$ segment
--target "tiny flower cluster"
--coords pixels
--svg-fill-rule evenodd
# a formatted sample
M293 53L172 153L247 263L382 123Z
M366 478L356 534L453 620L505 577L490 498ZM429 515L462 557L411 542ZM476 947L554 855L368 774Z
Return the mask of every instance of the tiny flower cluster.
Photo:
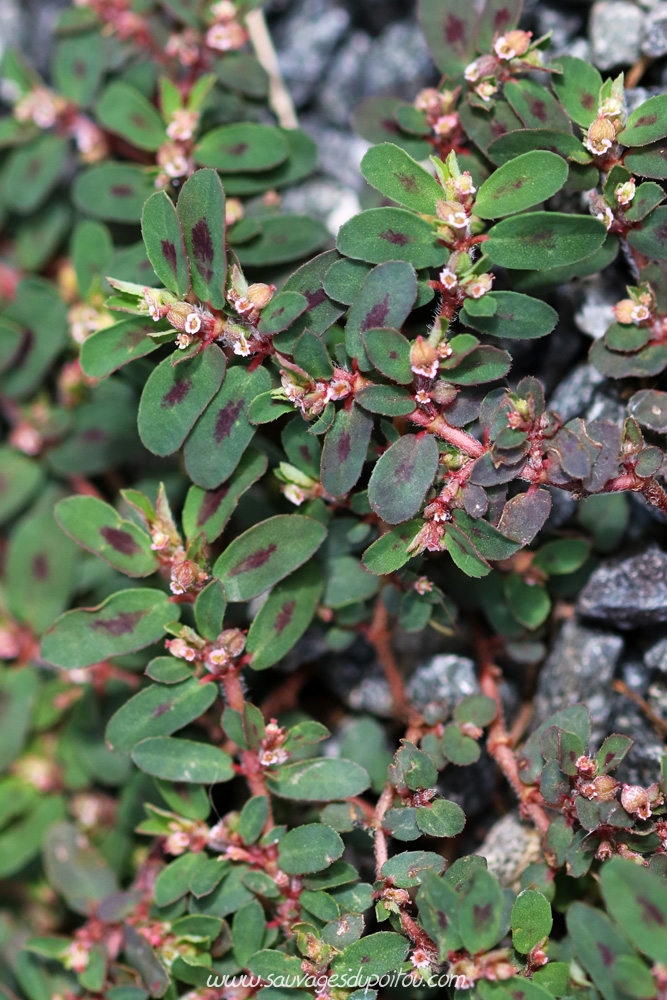
M453 91L424 88L417 96L414 103L416 109L424 113L435 138L439 140L453 140L460 128L459 117L455 109L460 92L460 87Z
M494 42L492 54L482 55L465 67L464 76L476 100L475 103L488 106L499 89L499 84L509 79L520 70L528 71L543 68L542 53L537 47L538 43L532 43L532 33L516 29L497 37Z
M223 630L212 643L204 639L188 626L180 626L176 638L165 640L165 646L173 657L195 664L202 664L204 669L214 676L219 676L243 654L246 638L241 630L234 628Z
M584 147L597 158L605 158L612 152L619 132L623 129L624 121L624 106L622 77L612 83L611 93L600 101L596 118L589 127L584 138Z

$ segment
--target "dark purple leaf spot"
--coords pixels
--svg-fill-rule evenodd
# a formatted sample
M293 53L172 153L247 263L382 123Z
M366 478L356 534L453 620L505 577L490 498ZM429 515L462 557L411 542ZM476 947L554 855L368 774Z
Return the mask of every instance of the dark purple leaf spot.
M645 127L653 125L658 121L658 113L653 113L655 114L645 115L639 118L635 123L635 127Z
M81 60L75 60L72 65L72 71L74 76L79 79L85 77L86 73L86 64Z
M411 242L411 238L404 233L396 231L392 229L389 229L379 234L379 238L385 240L391 244L403 246Z
M474 924L478 929L488 923L492 916L493 912L493 908L491 902L483 905L473 905L473 916Z
M310 453L306 445L301 445L299 448L299 453L306 463L310 463ZM1 491L1 486L0 489Z
M130 556L139 551L139 548L132 536L126 531L111 527L103 527L100 531L100 533L107 543L115 550L124 555Z
M529 103L531 112L538 120L544 123L548 122L548 115L546 105L542 100L536 99L532 99Z
M253 571L258 569L265 565L276 551L277 547L275 543L270 543L266 548L257 550L242 560L228 574L231 578L242 573Z
M274 625L276 636L279 636L290 623L292 619L296 603L294 599L284 604L277 616Z
M146 130L148 127L148 122L145 116L144 116L136 112L130 115L130 122L134 125L139 129Z
M504 32L505 29L511 20L511 13L507 8L503 7L496 12L494 20L494 31L500 33Z
M605 755L603 767L606 767L613 761L616 756L614 752L609 752Z
M388 354L389 359L393 360L397 360L399 356L398 352L391 350Z
M271 318L277 318L281 316L285 311L285 308L286 307L282 306L274 310L271 314Z
M351 443L350 434L345 430L340 436L337 443L337 452L338 458L341 463L347 460L351 451Z
M394 475L395 477L396 485L399 486L410 482L414 473L414 466L410 461L406 461L397 466Z
M127 331L119 345L131 350L144 340L148 334L152 331L152 327L146 326L138 328L134 328Z
M207 491L198 512L196 523L197 527L201 527L216 513L229 491L230 484L224 484L213 491Z
M152 717L157 718L161 717L163 715L173 707L173 702L166 702L160 704L156 706L152 713Z
M397 134L400 130L398 124L392 119L386 118L388 119L383 119L380 123L384 130L388 132L393 134Z
M360 960L360 964L366 964L370 962L372 957L365 955L363 956L362 956Z
M83 442L87 444L99 444L107 440L107 433L97 428L92 428L82 432L80 437Z
M47 558L44 554L41 553L33 557L32 564L32 574L35 579L41 582L49 577L49 564Z
M656 236L661 243L667 241L667 223L663 223L663 225L659 227L656 231Z
M362 332L379 327L382 327L389 312L389 293L387 293L382 301L374 304L363 320L361 327Z
M450 45L455 45L464 41L466 33L464 21L456 17L452 14L449 14L445 26L445 40Z
M235 157L239 157L243 155L249 148L248 143L240 142L231 146L225 147L225 152L229 155Z
M526 242L532 245L541 247L545 249L554 249L555 245L554 233L553 230L544 230L528 234L524 238Z
M26 173L26 180L34 180L40 173L42 166L42 161L38 156L29 161Z
M96 631L105 632L112 636L117 637L133 632L139 622L144 616L146 612L140 611L134 612L122 612L114 618L106 619L97 619L92 623L91 628Z
M614 960L614 955L610 948L601 942L597 941L596 945L601 956L603 963L606 967L612 967Z
M188 376L177 378L173 385L164 396L161 403L161 408L171 408L184 402L193 387L192 377Z
M492 120L490 123L490 130L495 139L500 136L506 134L508 130L507 126L501 122L497 120Z
M643 912L642 917L647 923L656 924L660 926L664 926L666 922L664 914L658 908L654 903L642 896L638 896L637 901L642 908Z
M327 297L324 289L320 287L313 291L306 291L302 292L307 301L309 309L313 309L325 302Z
M447 915L444 911L438 911L437 915L438 917L438 924L442 929L446 929L449 925L449 919Z
M216 420L214 431L214 439L216 444L220 444L224 439L228 437L236 420L243 409L244 403L242 398L237 400L231 400L222 407Z
M416 190L418 186L416 178L409 174L396 172L394 175L396 179L406 191L411 192Z
M597 105L597 99L595 95L591 93L586 91L582 91L580 95L580 103L586 110L590 110Z
M177 273L177 257L175 244L171 241L164 238L161 242L161 248L163 256L174 275Z
M213 263L215 255L211 233L207 220L202 218L192 227L192 241L194 261L197 270L208 284L213 276Z
M111 185L110 192L114 197L120 198L124 198L133 196L135 192L134 187L128 184Z
M0 495L6 491L8 484L8 479L4 476L0 475Z

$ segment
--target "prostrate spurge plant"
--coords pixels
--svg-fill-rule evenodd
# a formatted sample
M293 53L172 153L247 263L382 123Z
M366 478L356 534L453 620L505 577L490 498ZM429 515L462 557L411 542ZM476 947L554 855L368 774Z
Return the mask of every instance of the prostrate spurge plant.
M65 13L50 90L12 54L3 71L15 114L4 121L2 191L12 212L0 339L3 405L12 430L3 454L0 512L10 527L3 594L0 759L0 876L8 878L10 907L0 932L9 963L0 988L3 997L230 998L353 1000L375 996L381 978L397 975L400 990L447 969L450 990L487 1000L648 999L667 996L667 830L664 771L646 788L613 777L633 741L616 733L592 749L586 708L565 708L536 729L519 750L504 726L494 655L530 662L562 579L586 566L591 547L584 537L537 538L551 511L551 486L602 502L590 523L595 544L604 547L595 519L624 521L618 495L632 489L667 513L661 450L641 435L667 427L664 394L641 386L623 428L605 420L563 422L545 407L543 387L530 376L508 387L512 356L493 342L546 337L559 317L535 292L605 268L624 244L632 283L592 361L611 377L656 375L667 366L667 229L661 181L667 177L667 96L654 97L626 117L622 78L603 83L594 67L574 58L546 63L547 43L517 29L521 2L488 0L480 16L463 0L421 0L421 19L445 83L408 103L371 99L357 112L358 129L373 141L361 171L383 200L342 226L336 245L289 275L252 269L289 262L323 246L319 223L276 215L276 189L313 169L310 144L301 133L229 120L250 114L267 87L260 67L242 50L248 5L96 2ZM330 730L294 705L299 690L288 677L263 703L258 673L279 663L309 631L334 652L363 636L375 647L406 734L393 755L376 720L360 716L321 752ZM485 744L541 838L542 856L504 889L480 856L465 854L465 812L442 794L450 769L475 764ZM481 692L419 711L407 702L390 641L393 626L477 636ZM72 137L88 163L114 150L122 161L88 167L73 183L75 209L114 228L77 216L69 261L56 256L73 214L64 193L46 201L63 174ZM96 101L104 60L119 74ZM140 213L144 249L125 235ZM68 323L77 352L61 368ZM487 617L488 636L469 614L476 607ZM58 286L28 270L58 274Z

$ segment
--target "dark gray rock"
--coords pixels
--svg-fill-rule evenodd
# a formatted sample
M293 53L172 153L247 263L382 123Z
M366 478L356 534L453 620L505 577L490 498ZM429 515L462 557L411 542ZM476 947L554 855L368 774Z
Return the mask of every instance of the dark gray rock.
M596 738L605 736L610 709L611 682L623 649L623 640L620 636L601 630L590 628L573 619L564 624L553 648L540 673L535 701L535 724L539 725L558 710L580 703L585 703L590 712Z
M407 684L407 694L410 702L430 719L446 718L454 707L464 696L480 691L473 661L467 658L453 654L441 654L434 657L427 663L417 668Z
M664 752L663 744L637 705L622 695L614 693L609 728L609 732L616 732L629 736L635 742L614 775L617 779L626 783L647 785L658 780L660 773L660 762Z
M637 5L629 0L601 0L593 6L589 23L589 34L592 50L592 60L599 69L606 70L621 65L634 63L639 56L643 17L643 12Z
M560 55L564 53L573 39L583 29L584 19L582 14L571 10L565 12L561 9L542 4L538 4L535 13L537 37L552 32L551 43L551 50L554 55Z
M596 275L582 281L577 290L580 296L580 303L575 316L575 322L578 328L593 339L598 339L604 335L607 329L615 320L613 309L619 298L617 281L609 279L603 275Z
M282 206L284 211L299 214L307 214L318 218L326 224L332 236L336 236L341 225L360 211L359 199L355 191L335 180L321 177L316 177L300 185L289 189L283 195Z
M344 186L359 192L364 188L365 182L359 170L360 161L370 144L358 136L341 129L323 127L319 117L312 115L302 117L300 125L318 145L320 167L325 173L339 181Z
M549 400L549 408L555 410L565 422L577 417L583 417L587 420L604 419L616 422L624 419L626 415L625 405L619 396L617 387L590 364L586 363L575 368L559 385Z
M348 12L332 0L303 0L283 18L277 21L274 34L282 73L297 107L302 107L311 99L319 87L332 55L349 27L350 17Z
M468 820L478 816L487 816L489 812L489 805L496 787L497 771L495 763L484 750L478 761L471 765L460 767L448 765L442 773L438 785L444 796L460 805L464 811Z
M647 15L644 20L642 36L641 49L644 54L653 58L659 58L667 53L667 3L663 2L657 4Z
M644 660L648 667L667 675L667 638L662 638L645 653Z
M354 109L366 94L366 69L373 43L372 37L362 31L354 31L335 55L331 63L318 98L318 107L326 120L336 126L349 128L351 115Z
M365 68L366 84L365 89L367 94L390 90L392 94L413 100L417 89L437 81L438 77L420 27L415 21L402 21L391 25L374 42Z
M595 570L578 599L577 608L581 615L623 629L667 622L667 554L653 544L646 551L630 558L614 559L604 563Z

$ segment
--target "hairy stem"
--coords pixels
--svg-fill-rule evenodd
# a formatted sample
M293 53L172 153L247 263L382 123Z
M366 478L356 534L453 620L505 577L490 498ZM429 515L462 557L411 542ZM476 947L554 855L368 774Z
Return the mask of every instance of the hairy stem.
M421 410L417 409L408 415L408 419L424 428L429 432L441 438L471 457L478 458L488 450L484 445L471 435L460 429L449 424L441 414L434 418L429 414Z

